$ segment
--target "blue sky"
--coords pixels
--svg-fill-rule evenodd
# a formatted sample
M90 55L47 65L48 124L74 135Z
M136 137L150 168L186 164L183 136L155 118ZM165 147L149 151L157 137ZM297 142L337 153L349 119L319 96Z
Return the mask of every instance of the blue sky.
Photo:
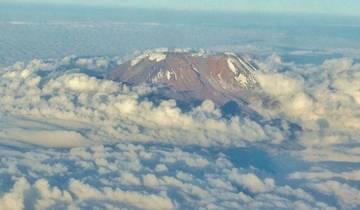
M236 11L261 12L276 12L299 13L325 13L330 14L353 15L358 15L360 10L360 1L356 0L276 0L195 0L136 0L120 0L122 1L114 0L0 0L0 2L12 2L42 3L65 4L97 5L116 6L122 7L161 8L173 9L200 10L213 10Z

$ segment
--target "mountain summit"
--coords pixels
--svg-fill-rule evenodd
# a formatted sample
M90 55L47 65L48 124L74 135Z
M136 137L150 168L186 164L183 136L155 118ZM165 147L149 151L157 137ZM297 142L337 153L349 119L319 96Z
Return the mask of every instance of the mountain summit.
M255 98L259 93L259 85L255 78L254 73L257 69L256 65L247 57L231 53L214 54L210 55L203 53L181 52L157 51L152 51L143 54L123 63L114 69L109 71L106 77L111 80L123 82L133 85L144 83L156 84L162 87L162 95L182 101L201 100L211 99L217 104L222 105L230 101L235 101L239 103L246 103Z

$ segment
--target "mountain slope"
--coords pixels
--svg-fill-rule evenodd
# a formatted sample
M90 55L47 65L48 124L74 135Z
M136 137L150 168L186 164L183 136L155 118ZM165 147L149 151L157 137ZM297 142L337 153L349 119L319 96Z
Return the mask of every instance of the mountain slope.
M255 78L254 73L256 70L256 66L243 56L229 53L210 55L186 52L158 52L153 52L145 53L120 65L106 74L107 79L128 83L134 85L145 83L156 84L163 87L161 95L183 101L212 99L216 104L222 105L230 101L235 101L239 103L246 103L260 97L259 85Z

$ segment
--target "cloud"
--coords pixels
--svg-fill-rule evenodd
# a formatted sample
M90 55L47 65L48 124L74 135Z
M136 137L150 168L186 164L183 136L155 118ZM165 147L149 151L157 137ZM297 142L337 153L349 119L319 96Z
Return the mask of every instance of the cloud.
M89 69L96 70L104 68L107 68L110 62L105 58L100 57L98 58L78 58L75 63L80 66Z
M285 75L278 73L271 73L265 74L260 72L255 75L258 77L256 77L258 81L264 90L270 94L276 96L288 96L298 92L303 91L303 83L293 78L285 76Z
M42 209L46 208L61 209L85 209L96 207L104 209L121 208L162 209L205 208L224 209L281 208L292 209L301 204L313 208L325 209L328 205L315 199L312 194L297 184L281 185L274 179L280 179L269 174L265 177L262 170L256 165L239 169L231 163L233 159L220 151L216 152L208 148L194 149L190 147L168 146L158 144L146 145L137 143L120 143L113 145L97 145L67 149L53 149L37 147L25 149L20 152L16 149L3 148L0 152L0 180L0 205L14 207L14 201L20 209ZM185 160L195 160L215 164L194 164ZM167 168L168 170L158 170L158 168ZM177 156L183 158L178 160Z
M17 181L16 182L10 192L6 193L1 197L0 202L0 206L5 209L14 210L20 210L24 209L24 204L25 194L24 196L25 191L29 189L31 187L25 178L22 178Z
M69 186L69 190L77 196L79 200L97 200L112 201L116 203L123 203L128 204L137 208L146 209L173 209L174 207L173 203L168 198L164 196L156 195L150 194L152 195L141 194L137 192L123 191L119 189L114 189L107 187L99 190L87 184L85 184L77 180L71 180Z
M39 179L34 183L33 187L36 191L38 195L38 198L35 204L35 209L44 209L52 207L60 204L64 205L65 204L71 204L73 201L71 194L67 191L62 191L57 187L50 187L48 181L44 179Z
M82 124L81 128L63 130L62 126L53 129L58 132L68 132L74 140L74 146L81 144L103 141L126 141L149 142L155 140L162 143L181 144L194 144L206 146L221 145L225 146L232 145L240 146L252 142L268 142L274 144L284 143L289 128L265 125L247 118L234 117L230 119L222 119L220 112L211 101L205 101L199 106L194 108L188 112L183 112L173 100L163 100L157 105L146 99L146 95L157 91L156 88L145 86L131 87L110 81L100 79L74 70L71 66L76 66L86 61L91 63L102 62L106 58L87 58L82 60L75 57L68 57L63 59L46 62L39 60L34 60L26 64L17 64L8 68L1 73L0 87L1 103L0 112L45 119L49 122L62 120L72 124L77 123ZM298 123L306 131L298 135L301 144L310 146L317 142L335 144L334 136L339 140L336 144L341 143L341 138L350 141L360 135L358 131L360 106L358 102L359 96L358 86L356 82L359 78L358 70L360 65L347 58L327 60L321 65L305 65L283 62L278 55L274 54L263 61L257 61L262 71L256 72L256 77L264 91L271 96L272 100L279 102L270 108L254 104L249 105L269 119L279 118ZM22 135L29 137L34 134L29 131L28 135ZM347 132L347 138L342 134ZM10 130L15 128L6 128Z
M359 135L359 119L360 105L358 101L360 85L355 82L360 79L359 74L360 65L355 63L352 59L347 58L333 59L327 60L321 65L305 65L280 62L276 56L270 56L268 60L258 63L262 67L262 71L256 74L258 80L264 91L273 96L273 98L279 101L280 105L270 110L259 108L259 112L266 113L271 113L272 117L276 116L280 117L284 114L289 118L296 120L305 128L309 130L322 130L322 133L327 132L331 135L336 135L335 133L345 132L350 135L355 136Z
M304 151L295 152L296 155L307 161L318 162L332 161L333 162L341 162L356 163L360 161L360 157L359 148L357 147L353 148L349 147L343 147L339 148L336 144L335 146L330 146L310 147L306 149L302 150Z
M42 146L51 147L68 147L87 146L88 142L82 135L78 133L73 131L51 130L27 130L14 128L12 129L8 129L5 131L0 132L0 139L14 140Z
M211 101L205 101L200 105L187 112L183 112L177 105L174 100L163 100L157 105L145 98L146 94L154 93L157 89L146 86L129 87L122 84L96 78L83 73L74 73L72 68L64 70L64 62L66 66L77 64L74 58L46 63L36 59L27 65L11 67L6 71L0 73L0 94L2 98L0 112L9 113L14 116L26 116L34 118L43 118L45 122L68 121L63 125L58 125L53 131L43 130L30 131L24 130L15 130L11 134L11 130L16 128L7 128L7 132L3 131L3 136L31 143L42 144L46 146L77 146L102 141L136 141L145 142L154 141L175 144L194 144L207 146L218 145L243 145L248 142L267 141L277 144L282 141L284 137L280 130L269 125L264 127L251 119L235 117L228 120L222 118L220 112ZM73 129L66 124L72 124L76 123L81 124L81 128ZM68 140L61 145L60 140L62 136ZM47 135L53 135L54 139L46 140ZM68 129L63 131L64 126Z
M355 208L360 205L359 197L360 195L360 191L357 189L350 186L349 185L340 183L336 181L327 181L322 183L312 184L311 187L313 188L324 194L334 195L341 206L345 208Z
M328 179L339 178L343 179L348 180L360 181L360 170L346 171L339 172L337 173L330 171L329 171L325 169L320 170L322 171L304 172L294 172L289 175L289 178L294 179L308 179L313 180L311 179L317 180Z
M147 100L147 95L156 93L157 88L144 85L133 87L95 77L113 61L102 58L87 58L83 60L73 57L49 61L35 60L29 63L19 63L0 71L0 205L22 209L42 209L46 208L86 209L92 207L104 209L125 208L141 208L184 209L193 208L216 209L317 209L354 208L360 206L356 200L358 175L357 164L360 153L358 148L359 126L358 79L359 65L347 58L328 60L321 65L304 65L284 62L278 55L274 54L266 59L257 61L262 70L256 74L259 84L268 95L270 100L276 102L273 107L248 104L265 117L263 121L242 117L223 118L221 112L212 101L207 100L187 111L183 111L174 100L161 100L157 103ZM252 146L263 149L269 157L261 157ZM337 203L330 202L328 196L336 197Z
M263 181L259 179L256 175L250 173L248 174L240 174L236 171L232 171L229 175L230 179L240 185L252 192L255 193L270 191L275 185L274 180L270 178L268 178Z

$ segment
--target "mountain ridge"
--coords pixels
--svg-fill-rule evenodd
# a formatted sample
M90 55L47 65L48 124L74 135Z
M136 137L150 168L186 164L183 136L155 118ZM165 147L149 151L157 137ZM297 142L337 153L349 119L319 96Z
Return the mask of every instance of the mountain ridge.
M254 100L258 101L264 99L260 86L254 74L258 69L248 56L231 53L227 53L207 54L203 52L173 51L159 50L157 51L148 51L132 59L128 60L107 72L106 79L126 83L132 85L138 85L142 83L147 83L156 85L162 87L162 95L166 97L182 101L205 100L210 99L219 105L223 105L230 101L235 101L239 104L247 104Z

